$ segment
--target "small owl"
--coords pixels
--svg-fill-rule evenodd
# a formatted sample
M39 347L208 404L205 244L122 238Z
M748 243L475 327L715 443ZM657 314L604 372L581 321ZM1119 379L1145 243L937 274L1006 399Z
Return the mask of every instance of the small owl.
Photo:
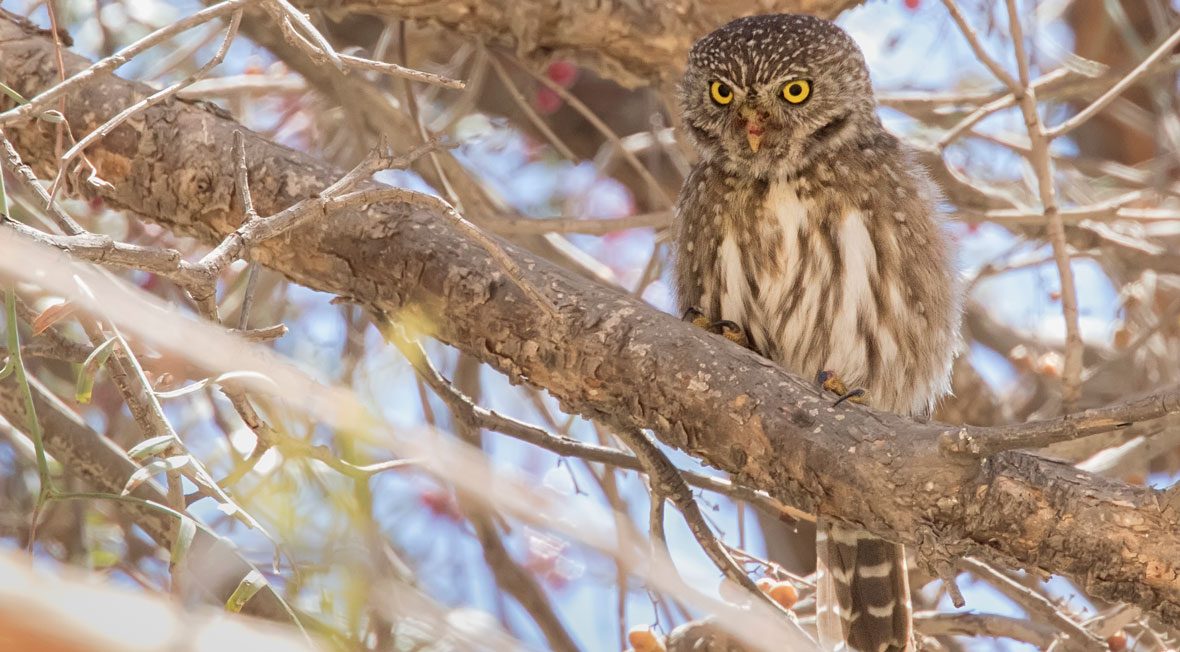
M701 157L682 187L676 210L676 278L680 307L707 322L732 322L753 349L799 375L831 379L827 387L853 386L865 391L861 400L877 408L909 415L924 415L949 387L949 372L957 338L959 307L952 258L940 225L935 187L913 156L880 122L865 61L855 42L834 23L804 15L766 15L737 19L696 42L678 93L685 127ZM911 613L904 549L848 524L821 519L818 540L820 578L819 635L827 650L843 646L864 652L912 650Z

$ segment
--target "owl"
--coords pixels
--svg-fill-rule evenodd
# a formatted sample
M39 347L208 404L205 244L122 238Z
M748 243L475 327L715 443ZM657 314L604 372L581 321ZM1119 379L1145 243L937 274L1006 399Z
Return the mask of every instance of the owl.
M682 124L700 156L677 200L675 228L675 274L679 306L702 322L740 331L749 347L798 375L818 378L830 389L858 388L849 394L874 407L907 415L925 415L947 390L960 317L956 275L937 209L937 190L911 153L880 122L864 56L849 35L830 21L803 15L766 15L736 19L694 43L679 91ZM821 518L817 540L819 576L819 635L825 648L875 652L912 650L911 609L903 546L874 537L852 524Z

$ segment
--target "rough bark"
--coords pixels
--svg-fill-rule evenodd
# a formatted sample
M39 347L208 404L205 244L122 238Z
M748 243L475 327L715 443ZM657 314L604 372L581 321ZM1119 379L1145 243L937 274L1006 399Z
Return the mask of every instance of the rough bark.
M573 59L629 87L657 80L668 81L678 75L693 40L730 19L748 13L799 12L831 17L863 0L764 0L754 3L747 0L607 0L596 2L581 0L464 0L442 3L424 3L418 0L305 0L296 4L307 10L318 9L331 18L353 13L428 21L453 31L512 48L524 59L545 59L556 56Z
M558 310L553 317L528 300L485 253L442 216L403 203L332 215L251 251L252 257L301 284L434 327L433 335L520 381L549 390L568 411L620 427L650 428L661 440L801 508L850 520L881 536L908 543L935 563L960 552L995 557L1014 565L1069 575L1095 597L1132 602L1180 625L1180 530L1176 511L1161 505L1160 492L1106 480L1054 461L1024 453L1003 453L980 461L941 455L937 440L951 426L918 422L856 406L834 407L810 385L752 353L692 327L612 289L583 280L506 245L523 269L525 278L548 296ZM229 145L237 123L202 107L178 102L153 108L88 151L103 178L114 186L104 197L113 205L129 208L177 232L217 243L241 218L232 208L233 174ZM246 134L255 206L265 216L323 188L343 174L310 157ZM0 79L28 96L56 79L51 42L32 28L0 18ZM68 98L65 113L75 133L82 134L149 91L141 85L110 78ZM53 161L52 129L43 125L24 125L12 135L25 158L45 172ZM67 53L67 67L75 71L86 62Z

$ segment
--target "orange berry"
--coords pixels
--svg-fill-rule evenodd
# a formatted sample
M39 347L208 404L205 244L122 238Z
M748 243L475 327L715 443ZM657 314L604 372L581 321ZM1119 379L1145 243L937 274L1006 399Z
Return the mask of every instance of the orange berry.
M628 642L636 652L662 652L666 649L663 643L649 627L633 627L628 634Z
M1115 330L1113 337L1113 344L1115 348L1121 350L1127 348L1131 341L1131 334L1125 325Z
M759 589L765 593L769 594L771 589L776 583L772 578L764 577L757 580L756 584Z
M1125 633L1121 631L1119 631L1107 638L1106 642L1111 652L1124 652L1127 648L1127 641Z
M798 601L798 593L794 586L787 582L776 582L769 590L769 596L785 609L791 609Z

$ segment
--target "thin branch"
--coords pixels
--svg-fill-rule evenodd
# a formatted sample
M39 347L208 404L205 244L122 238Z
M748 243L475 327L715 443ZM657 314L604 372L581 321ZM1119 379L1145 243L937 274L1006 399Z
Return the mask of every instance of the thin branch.
M992 614L931 612L914 613L913 619L915 628L927 636L973 636L1000 637L1028 643L1042 650L1047 649L1053 642L1055 638L1052 631L1040 624L1028 619Z
M466 86L465 82L449 78L438 74L421 71L392 63L367 59L346 54L340 54L341 60L350 67L362 70L368 70L409 80L462 91Z
M540 428L479 406L457 389L429 363L421 346L403 335L399 326L380 316L374 315L374 323L385 338L399 348L410 362L423 361L416 369L420 378L460 417L469 419L478 427L500 433L564 456L572 457L634 471L645 472L645 468L636 457L616 448L584 442L567 436L552 434ZM777 518L814 522L814 515L787 505L760 491L717 477L687 471L683 474L689 483L700 488L750 503Z
M71 161L96 141L104 137L129 118L171 97L184 87L206 76L211 70L222 62L235 38L242 18L242 12L240 8L231 18L222 42L212 58L196 71L184 79L169 86L127 107L77 142L59 158L60 170L50 190L50 196L55 196Z
M307 16L297 9L286 0L266 0L265 7L273 16L290 43L306 50L312 60L318 62L325 60L331 61L336 68L341 71L345 71L345 65L341 57L326 38L310 21ZM297 26L304 32L306 36L298 34L292 27Z
M667 211L657 211L610 219L584 219L563 217L541 218L498 217L490 220L488 226L497 233L505 235L532 235L550 233L575 233L591 235L603 235L629 229L648 228L666 228L671 222L671 213Z
M1168 415L1180 413L1180 389L1175 389L1104 408L1091 409L1054 419L1014 425L983 428L965 427L953 432L944 432L939 439L940 449L946 454L985 457L1007 450L1040 448L1051 444L1068 441L1127 427L1135 422L1157 419Z
M1035 171L1042 210L1047 221L1047 229L1061 283L1061 300L1066 332L1065 343L1065 360L1062 375L1062 400L1067 411L1075 410L1080 393L1084 346L1080 330L1077 292L1071 266L1063 220L1058 210L1048 138L1039 114L1035 92L1029 85L1028 58L1024 56L1023 33L1015 0L1007 0L1007 8L1014 47L1016 51L1023 92L1013 85L1024 118L1030 141L1031 151L1029 159Z
M971 558L964 558L959 561L959 566L975 574L1022 607L1034 620L1051 623L1060 628L1067 639L1065 646L1066 650L1075 650L1089 652L1107 652L1108 648L1103 640L1064 613L1048 598L1024 586L982 562Z
M1093 117L1147 73L1155 62L1172 52L1180 40L1180 30L1177 30L1135 68L1084 109L1060 124L1047 130L1046 137L1050 140L1057 138L1075 129Z
M512 80L497 56L494 54L488 57L489 62L504 87L530 122L541 132L562 157L570 161L576 161L580 159L573 152L534 109Z
M681 472L642 430L623 431L619 436L632 450L647 474L654 501L670 500L678 509L690 531L704 552L728 580L745 590L747 594L779 611L787 625L797 629L800 636L807 640L811 637L800 628L793 614L784 608L762 591L730 554L728 548L712 531ZM657 510L653 504L652 517L662 516L662 506ZM662 526L656 534L662 534Z
M610 142L615 146L624 158L643 180L656 197L666 206L673 206L673 201L665 189L635 155L623 145L618 135L596 114L583 102L564 87L550 79L545 75L536 72L521 62L510 58L513 64L528 74L547 88L555 93L588 121Z
M1002 65L987 52L974 29L967 21L954 0L943 0L944 5L967 40L977 59L986 66L991 73L1014 93L1018 93L1023 86L1004 69Z
M240 9L257 0L225 0L225 1L202 10L159 29L143 37L119 51L94 63L82 71L57 84L32 98L28 102L0 114L0 127L28 118L33 114L41 112L50 102L72 91L77 86L91 82L123 65L142 52L161 43L174 36L195 27Z

